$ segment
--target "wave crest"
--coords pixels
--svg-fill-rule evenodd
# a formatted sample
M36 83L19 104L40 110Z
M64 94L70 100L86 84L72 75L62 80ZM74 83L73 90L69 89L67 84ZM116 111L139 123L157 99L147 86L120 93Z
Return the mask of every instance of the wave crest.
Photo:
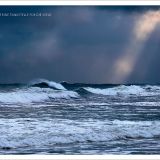
M36 80L35 80L31 82L30 81L30 85L34 87L34 86L37 87L43 87L41 88L46 87L47 87L59 90L66 90L62 84L54 82L55 81L51 81L43 79L38 79Z

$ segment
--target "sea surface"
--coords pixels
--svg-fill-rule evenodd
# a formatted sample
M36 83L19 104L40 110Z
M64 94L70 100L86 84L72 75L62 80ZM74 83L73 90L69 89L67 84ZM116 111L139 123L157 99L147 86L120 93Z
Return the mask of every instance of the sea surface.
M75 154L93 155L112 154L128 154L132 155L137 154L160 154L160 86L147 84L143 85L133 85L85 84L70 84L66 82L58 83L46 80L36 80L26 84L0 84L0 154Z

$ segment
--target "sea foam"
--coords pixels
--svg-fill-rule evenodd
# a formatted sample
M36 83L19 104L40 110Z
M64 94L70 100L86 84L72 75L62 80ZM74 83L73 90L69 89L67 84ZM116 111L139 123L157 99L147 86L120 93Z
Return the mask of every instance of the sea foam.
M102 89L98 88L87 87L83 88L89 92L96 94L107 95L113 95L111 96L121 95L125 96L130 95L148 96L158 94L160 94L160 92L157 92L157 88L159 87L155 87L155 86L149 90L149 86L145 87L134 85L127 86L123 85L119 85L121 86L115 87Z
M78 95L77 93L73 91L61 90L59 91L48 88L30 87L31 88L15 89L14 91L6 92L0 92L0 102L7 103L26 103L37 102L41 102L53 99L62 98L68 99L69 98L74 98L78 97Z
M128 138L136 139L141 137L141 139L145 138L149 138L158 137L160 133L160 122L156 121L152 122L153 121L122 121L118 120L110 121L106 120L102 121L98 120L79 121L75 120L66 120L56 119L48 121L38 121L34 119L30 118L19 118L15 119L1 119L0 123L1 127L0 134L4 136L0 136L1 142L0 147L22 147L29 146L30 148L35 146L47 146L55 144L59 144L92 142L105 142L113 140L122 140ZM1 134L5 132L7 134ZM6 128L8 128L8 133Z

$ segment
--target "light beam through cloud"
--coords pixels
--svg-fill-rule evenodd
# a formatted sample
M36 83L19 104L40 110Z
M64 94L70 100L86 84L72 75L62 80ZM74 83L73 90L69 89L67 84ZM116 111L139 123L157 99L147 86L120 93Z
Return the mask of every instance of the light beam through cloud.
M140 56L141 52L146 41L147 41L151 34L160 22L160 10L156 11L149 11L140 16L133 29L132 37L127 48L125 50L123 55L117 59L117 60L114 65L113 69L113 73L112 82L117 82L121 83L127 80L127 79L132 72L137 61L139 56Z

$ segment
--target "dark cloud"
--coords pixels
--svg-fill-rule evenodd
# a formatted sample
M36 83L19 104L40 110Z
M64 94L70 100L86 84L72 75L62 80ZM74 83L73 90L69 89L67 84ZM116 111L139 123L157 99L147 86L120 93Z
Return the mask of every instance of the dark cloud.
M113 82L112 80L113 65L118 57L122 55L132 37L133 26L140 15L149 10L158 10L160 6L89 6L84 7L76 6L27 6L0 6L0 13L49 13L53 16L43 17L25 17L19 16L15 17L9 16L1 16L0 19L0 71L0 83L26 82L36 78L44 78L56 81L82 82L87 83L118 83L118 79ZM160 32L157 28L150 37L144 47L142 53L137 62L136 66L133 70L127 81L128 83L137 82L142 83L158 82L160 78L157 74L159 65L158 61L159 57L159 38ZM144 57L148 59L144 61Z
M141 13L145 12L149 10L153 10L155 11L160 9L160 6L156 5L157 6L144 6L134 5L130 6L127 5L123 6L117 6L119 7L115 6L100 6L96 7L100 10L105 11L115 12L132 13Z

